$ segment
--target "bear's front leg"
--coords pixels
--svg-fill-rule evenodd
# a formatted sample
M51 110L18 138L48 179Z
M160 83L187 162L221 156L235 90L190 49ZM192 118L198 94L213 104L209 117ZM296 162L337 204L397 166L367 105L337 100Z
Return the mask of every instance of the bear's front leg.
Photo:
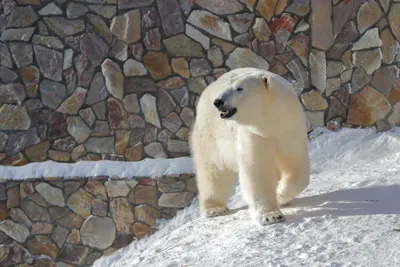
M239 147L239 179L243 195L249 206L249 210L254 220L261 225L267 225L284 221L284 216L279 209L276 192L279 177L275 164L276 140L268 138L264 138L258 135L252 134L249 132L241 132L238 143Z

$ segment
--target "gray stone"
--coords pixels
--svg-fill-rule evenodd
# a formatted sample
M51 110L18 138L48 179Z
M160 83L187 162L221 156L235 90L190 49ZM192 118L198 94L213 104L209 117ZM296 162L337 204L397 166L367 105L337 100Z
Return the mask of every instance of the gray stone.
M50 204L57 206L64 207L65 205L65 201L63 195L63 191L58 188L48 185L50 184L45 183L41 183L34 187L40 195Z
M65 37L75 35L84 31L85 29L85 25L84 20L80 19L72 20L70 20L64 17L53 16L51 17L45 17L44 20L47 26L57 35L61 37Z
M35 55L39 65L40 71L45 78L50 79L56 81L61 81L62 79L63 53L57 51L52 49L37 45L34 46Z
M66 244L62 248L59 253L59 261L67 263L77 265L83 265L90 251L89 248L82 246Z
M180 8L177 0L156 0L158 9L160 16L164 32L167 37L176 35L180 33L184 32L184 23L181 14Z
M138 99L136 94L129 94L131 95L127 95L122 101L125 109L128 113L139 113L140 111L140 107Z
M26 6L22 7L17 7L13 8L11 13L9 17L7 27L10 28L16 27L17 28L28 27L35 23L38 19L38 17L34 10L33 10L31 6Z
M0 64L9 68L12 68L13 66L11 55L9 50L6 44L0 42Z
M92 108L97 118L97 119L102 120L106 120L106 115L107 103L104 101L102 101L92 106Z
M21 68L32 64L33 60L33 51L32 46L31 44L17 43L10 43L10 48L12 56L18 68Z
M80 49L84 56L85 55L89 59L93 66L97 66L101 64L107 55L108 51L108 46L106 42L96 34L94 33L90 33L86 34L83 34L80 39Z
M129 44L136 42L140 39L141 35L140 13L138 9L133 10L118 16L116 16L112 19L110 29L111 33L115 35L119 39Z
M176 105L173 100L173 99L167 92L167 91L161 89L159 92L158 97L158 108L161 115L162 116L166 116L172 111L175 109Z
M43 21L40 21L38 22L39 34L44 35L48 35L48 29L46 25Z
M327 61L326 64L326 74L328 78L335 77L333 76L337 76L340 74L346 69L342 62L334 61Z
M28 147L32 146L40 142L40 140L38 136L37 135L37 130L36 128L32 128L25 132L20 132L14 133L9 135L7 144L5 148L5 153L8 155L12 155L17 153Z
M134 128L131 133L129 143L131 146L142 142L143 140L144 134L144 130L140 128L142 128L135 125L133 125L133 129ZM144 129L144 124L143 126Z
M3 130L28 130L31 124L31 120L24 107L5 104L0 109L0 129Z
M110 211L114 220L116 224L117 231L120 233L131 233L131 227L134 222L134 216L131 209L130 205L127 200L128 199L119 197L120 198L115 198L111 200L110 205Z
M89 136L91 132L90 128L86 125L81 117L77 116L72 116L67 119L68 128L67 129L69 134L79 143L83 143Z
M379 36L379 29L376 27L369 30L354 44L353 43L352 49L353 51L362 50L370 48L379 47L383 44Z
M85 146L87 152L92 153L103 153L105 154L110 153L114 153L114 137L91 137L86 141Z
M178 193L163 193L159 199L158 201L158 205L162 207L171 208L184 208L190 205L195 195L195 193L191 192L182 192Z
M50 3L44 7L40 10L39 9L38 14L42 16L53 15L62 15L63 13L63 11L54 3Z
M204 59L192 59L190 62L190 71L192 76L194 77L203 76L208 74L211 72L211 68L207 60L203 58Z
M16 241L20 243L24 243L29 235L30 235L29 229L26 227L20 224L18 224L10 220L5 220L0 223L0 231L4 232L6 235L12 238Z
M342 32L338 35L334 44L329 50L327 54L327 58L333 59L340 60L343 54L357 34L357 30L356 26L353 21L350 21L344 28Z
M388 123L391 125L395 126L399 126L400 124L400 102L397 102L393 107L393 111L388 118Z
M96 248L102 250L106 249L112 245L115 239L116 235L116 228L114 223L112 219L107 217L90 216L86 219L81 228L80 231L81 238L84 245ZM104 229L108 229L105 232Z
M24 100L25 100L27 96L24 88L23 85L17 83L14 83L10 84L0 85L0 95L1 103L14 104L16 104L21 105Z
M209 33L210 34L225 40L232 41L232 38L230 29L229 24L218 17L207 11L203 10L195 10L191 12L191 13L187 21L197 27Z
M108 197L126 197L130 191L131 190L127 185L125 181L108 181L104 184L107 191Z
M314 49L311 49L310 54L310 60L311 78L311 82L319 91L324 92L326 87L326 63L325 52Z
M182 122L178 115L174 112L172 112L166 117L162 119L163 126L173 133L175 133L178 131L182 124Z
M287 65L288 69L290 70L297 81L300 82L303 88L309 88L310 86L310 82L308 77L308 73L306 69L304 67L300 59L296 58L294 60L290 61Z
M288 6L285 10L287 12L292 13L299 16L303 16L307 15L310 10L310 5L309 1L301 0L294 0L292 4Z
M254 13L241 13L237 14L228 16L228 19L232 27L236 32L241 34L247 32L249 28L252 24L254 16ZM214 10L210 10L215 13L216 13Z
M208 58L212 63L214 67L218 67L222 65L224 61L223 55L221 49L217 46L212 46L207 52L207 56Z
M22 210L18 208L12 208L9 212L9 214L12 220L17 223L22 224L26 226L31 227L32 226L32 222L30 220Z
M194 111L187 107L184 107L181 112L180 117L186 125L187 126L190 128L191 128L194 121Z
M96 73L91 83L86 100L86 105L91 105L97 103L106 99L109 94L107 90L105 85L105 81L103 75L99 72L97 73Z
M154 0L137 0L133 1L129 0L119 0L118 3L118 8L121 9L130 9L135 8L148 6L152 4Z
M190 78L188 82L188 86L190 90L191 91L195 93L201 94L203 91L207 86L206 82L205 81L202 77L197 77L195 78Z
M145 122L140 115L129 115L129 120L130 128L145 128Z
M351 84L351 92L353 93L358 91L365 87L370 81L370 78L366 73L364 69L360 67L356 67L354 71L353 72Z
M130 47L130 51L135 59L139 61L142 61L144 49L142 43L140 42L133 44Z
M59 83L57 83L46 79L45 78L40 85L41 98L43 105L52 108L57 109L57 108L63 101L66 97L66 89L64 85Z
M8 135L4 133L0 132L0 151L3 151L7 142L8 138ZM6 200L6 198L4 199L2 199L2 193L3 187L1 185L2 185L4 184L0 184L0 195L0 200Z
M164 178L157 181L158 189L163 193L173 193L183 191L185 188L185 184L182 180L178 179L168 178Z
M69 19L74 19L84 15L85 14L90 10L84 5L77 3L73 2L69 2L67 6L66 14Z
M108 26L106 23L100 16L92 14L89 13L87 16L89 20L93 26L94 31L98 33L101 37L105 39L108 44L110 45L112 44L114 39L115 39Z
M186 24L185 31L187 36L198 42L206 49L208 49L210 44L210 38L205 35L195 28L189 24Z
M189 146L188 142L177 140L169 139L167 145L167 150L171 152L182 153L188 153L189 151Z
M15 72L4 66L1 66L0 69L0 81L5 82L3 83L7 83L14 82L18 77L18 76Z
M92 132L92 136L109 136L110 134L110 127L108 121L96 121L94 124L93 130Z
M168 156L164 151L164 149L161 143L155 142L145 146L144 149L147 155L153 158L167 158Z
M34 27L28 27L28 28L8 29L2 31L1 38L4 41L21 41L28 42L30 39L35 29Z
M121 61L125 61L128 57L128 45L122 41L118 40L111 49L109 53L110 56L116 59Z
M105 84L108 91L108 92L116 98L122 100L124 92L124 78L119 65L111 60L107 58L101 65L102 71L103 76L105 77Z
M260 41L268 41L272 33L267 24L264 18L256 18L255 21L254 25L252 27L253 32L256 38Z
M178 105L182 107L189 105L189 98L190 98L188 89L186 87L182 87L182 88L171 90L171 93L176 101L177 101Z
M357 51L352 54L352 60L354 65L360 67L364 68L367 74L372 74L376 69L380 68L381 64L381 61L383 57L382 52L380 48L375 48L371 50L361 51Z
M46 221L50 220L50 216L47 210L46 209L31 201L23 200L22 199L20 206L20 207L30 219L31 220L35 222L36 221Z
M199 43L194 41L185 35L184 34L180 34L173 37L166 39L162 40L166 48L168 53L172 56L181 57L179 56L186 57L202 57L203 55L202 47Z
M110 19L114 17L117 11L117 10L116 6L97 5L89 5L89 9L94 12L103 17Z
M381 32L382 45L382 49L383 57L382 62L386 64L392 64L395 59L396 55L400 49L399 44L395 38L393 36L389 29L385 29L385 30Z
M372 81L372 85L386 97L389 98L392 89L395 85L397 80L398 80L399 69L395 66L389 66L376 70L374 73Z
M146 94L141 97L140 102L141 109L144 114L145 120L159 128L161 128L160 120L157 111L156 102L156 98L150 94Z
M349 2L343 1L335 6L333 8L333 17L334 35L337 35L342 32L342 30L344 26L355 13L359 8L361 4L365 2L365 0L353 0Z
M375 1L367 1L361 5L357 13L357 22L359 31L361 34L363 33L380 19L383 15L383 13L380 8L378 3Z
M237 68L252 67L267 70L269 69L269 65L267 61L250 50L250 49L238 47L232 52L226 61L226 65L232 70Z
M312 12L311 21L311 34L312 46L319 49L323 50L327 50L334 42L334 38L332 26L332 21L326 18L332 14L332 4L327 1L315 0L311 0L311 8Z
M157 87L154 81L154 80L147 78L134 77L130 77L125 79L124 88L125 92L128 93L146 92L155 91L157 90Z
M61 248L64 244L66 240L69 233L69 231L65 228L57 225L54 229L51 236L52 236L52 238L55 242L58 247Z
M34 35L32 39L32 43L36 45L39 45L44 46L48 48L57 49L63 49L64 47L63 43L61 41L58 37L52 36L38 35Z

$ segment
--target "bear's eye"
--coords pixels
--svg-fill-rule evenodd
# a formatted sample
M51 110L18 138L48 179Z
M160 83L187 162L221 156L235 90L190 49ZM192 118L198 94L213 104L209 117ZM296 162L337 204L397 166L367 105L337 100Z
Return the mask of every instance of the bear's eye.
M237 91L243 91L243 88L237 88Z

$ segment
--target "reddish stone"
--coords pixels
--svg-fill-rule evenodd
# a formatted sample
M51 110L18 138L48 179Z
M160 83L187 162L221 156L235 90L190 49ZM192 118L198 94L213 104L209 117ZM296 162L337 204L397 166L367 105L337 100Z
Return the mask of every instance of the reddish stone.
M128 113L124 110L122 102L114 98L110 98L107 100L108 104L109 115L108 115L110 123L112 129L128 129L129 127L129 122Z
M348 107L350 96L350 85L348 84L340 89L333 92L332 95L339 99L344 106Z
M341 33L344 26L351 17L354 11L357 11L361 5L361 4L365 2L367 0L346 0L337 5L333 7L333 23L334 35Z
M46 123L48 126L48 130L47 135L48 139L52 140L62 138L68 136L67 125L67 115L58 112L52 109L48 108L38 109L33 111L31 117L34 123L35 124L42 123Z
M309 51L309 37L304 34L305 33L301 33L292 38L288 43L288 45L301 60L304 65L308 67Z
M284 31L292 32L297 21L298 20L296 16L293 16L293 18L290 14L286 13L284 13L278 18L273 18L270 23L269 26L269 27L274 34L276 34L281 31L286 30Z
M7 208L5 204L4 203L0 203L0 222L6 219L8 214L7 212Z
M392 91L390 96L389 99L390 104L393 106L399 101L400 101L400 80L397 80Z
M345 26L343 30L337 38L334 44L330 49L327 54L327 58L329 59L333 59L340 60L342 56L348 47L349 45L356 36L357 34L357 29L355 23L352 21Z
M134 43L136 44L132 44L130 48L131 52L135 59L141 61L143 56L143 47L141 43Z
M74 148L76 145L75 139L72 137L70 136L65 138L56 140L53 144L52 147L57 150L67 152L71 152Z

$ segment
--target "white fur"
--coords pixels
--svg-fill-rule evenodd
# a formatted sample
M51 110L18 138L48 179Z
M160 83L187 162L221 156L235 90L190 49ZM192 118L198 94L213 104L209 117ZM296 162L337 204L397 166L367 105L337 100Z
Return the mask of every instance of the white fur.
M287 204L307 187L309 180L309 158L307 146L307 134L305 117L301 105L291 84L281 77L268 71L252 68L240 68L226 73L206 88L199 99L196 119L190 137L191 151L195 165L201 212L207 216L216 216L227 213L226 203L238 175L243 194L254 219L259 223L263 225L279 222L285 220L279 209L279 205ZM229 119L222 119L218 110L213 104L214 100L222 96L233 107L237 107L237 113ZM238 87L243 88L241 92L236 91Z

